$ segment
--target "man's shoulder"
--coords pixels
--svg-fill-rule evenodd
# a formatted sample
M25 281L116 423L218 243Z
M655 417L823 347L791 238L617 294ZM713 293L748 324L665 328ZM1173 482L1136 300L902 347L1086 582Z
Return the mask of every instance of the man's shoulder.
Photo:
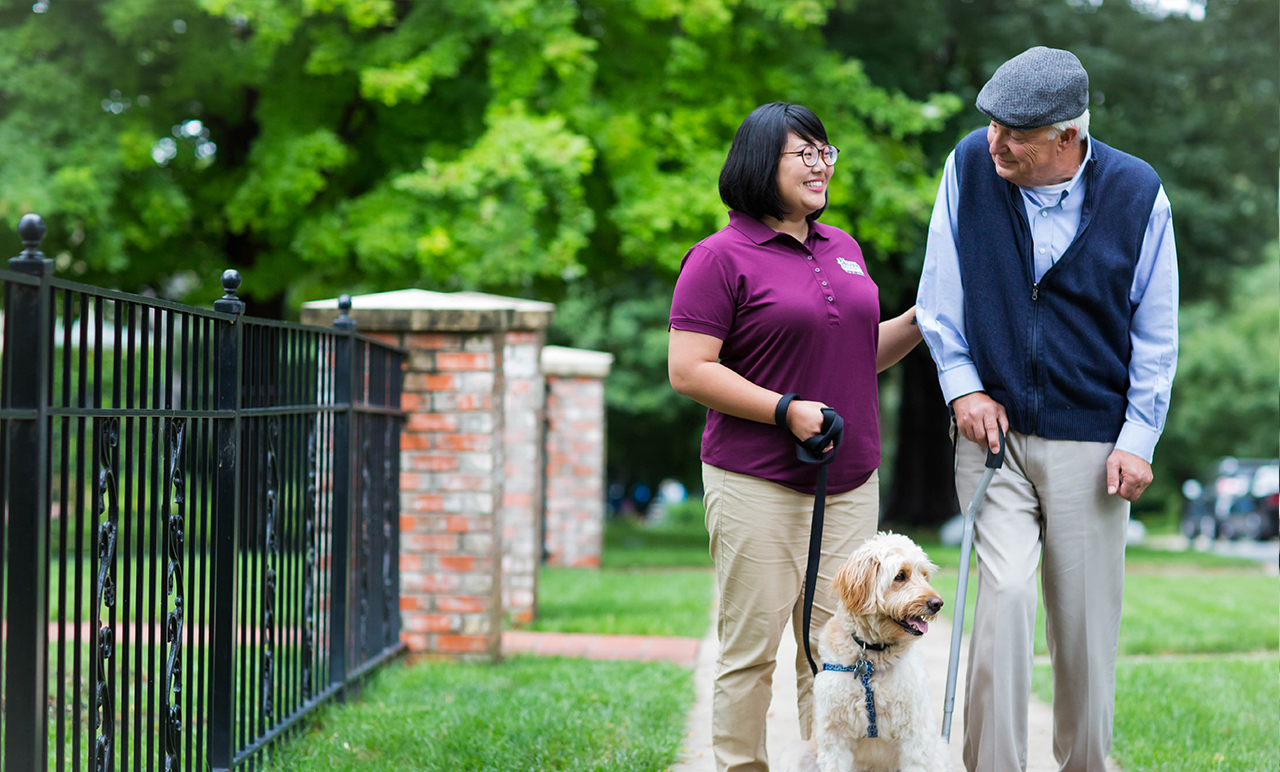
M1150 164L1136 156L1106 144L1090 135L1089 140L1093 145L1093 152L1098 164L1106 169L1119 169L1127 173L1134 173L1144 175L1159 183L1160 179L1158 174Z

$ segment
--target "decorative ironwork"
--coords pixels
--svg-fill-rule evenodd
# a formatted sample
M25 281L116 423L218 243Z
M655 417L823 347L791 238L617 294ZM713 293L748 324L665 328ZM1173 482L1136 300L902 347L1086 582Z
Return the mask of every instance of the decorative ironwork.
M165 772L177 772L180 756L182 721L182 687L181 683L182 663L182 635L184 624L183 563L185 482L180 463L183 448L186 418L168 419L166 426L168 456L168 475L172 504L168 520L168 562L166 588L166 595L172 598L173 606L166 619L166 641L170 647L163 690L169 705L164 730L166 762Z
M383 496L383 511L382 526L384 539L382 556L383 560L383 592L384 607L382 640L384 644L392 640L392 626L396 611L396 602L397 594L393 589L392 561L398 559L398 554L393 553L393 520L395 513L393 498L398 488L393 469L393 454L396 446L393 434L393 422L388 420L385 425L382 492Z
M0 474L9 507L24 517L0 527L8 541L9 577L53 576L60 592L41 607L42 582L16 582L4 633L11 668L0 685L5 768L79 770L257 769L274 743L300 728L314 708L402 648L393 631L398 627L396 456L400 412L398 382L405 353L353 333L243 316L238 274L227 272L214 310L86 286L53 277L53 263L39 255L40 219L31 215L17 227L27 250L0 275L9 320L0 367L0 420L9 452L0 453ZM61 512L50 539L49 511Z
M370 443L367 437L362 439L361 448L361 500L359 522L362 557L360 569L359 627L362 652L368 652L368 620L370 579L372 556L372 549L370 532L371 510L370 498L372 487L372 481L369 461Z
M115 575L115 560L119 510L116 469L116 449L119 443L119 419L112 417L99 423L99 460L97 515L106 517L99 526L97 555L98 561L97 591L96 595L100 621L102 607L113 608L116 602ZM113 769L114 715L114 702L108 679L108 661L113 655L115 634L109 622L102 622L97 637L95 684L95 710L97 714L98 735L95 741L95 769L99 772L108 772Z
M268 419L266 465L267 482L265 516L265 537L266 571L264 586L263 613L262 621L264 646L261 677L262 691L262 710L269 725L274 712L273 693L273 669L275 649L275 617L276 581L279 556L276 535L276 519L279 484L276 451L276 440L278 436L278 419L273 416Z
M308 697L313 694L312 675L312 665L314 658L314 581L313 576L316 564L315 525L317 490L317 465L316 428L313 422L308 433L307 454L307 479L303 509L305 556L303 584L303 608L302 693Z

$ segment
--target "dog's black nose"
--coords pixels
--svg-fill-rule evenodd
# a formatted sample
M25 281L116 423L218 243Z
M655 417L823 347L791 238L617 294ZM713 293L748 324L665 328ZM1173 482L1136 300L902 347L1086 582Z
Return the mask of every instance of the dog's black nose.
M927 606L931 613L935 614L943 607L944 603L943 599L938 596L932 596L927 602Z

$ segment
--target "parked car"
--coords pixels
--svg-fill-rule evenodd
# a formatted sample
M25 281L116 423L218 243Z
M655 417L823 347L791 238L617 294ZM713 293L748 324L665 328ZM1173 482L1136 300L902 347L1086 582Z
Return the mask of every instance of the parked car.
M1203 535L1209 538L1266 540L1280 534L1280 461L1273 459L1240 459L1225 456L1209 471L1207 486L1192 478L1184 482L1182 490L1185 500L1181 523L1182 533L1190 539Z

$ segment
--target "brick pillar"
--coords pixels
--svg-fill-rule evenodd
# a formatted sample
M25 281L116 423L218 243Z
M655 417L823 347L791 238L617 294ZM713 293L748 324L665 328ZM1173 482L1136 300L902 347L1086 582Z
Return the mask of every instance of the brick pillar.
M549 346L542 350L542 369L547 382L545 447L546 451L545 538L548 565L599 567L601 555L605 491L605 409L604 380L610 369L613 357L608 353Z
M532 608L533 578L504 576L504 552L508 517L531 529L507 497L508 489L519 494L524 483L513 474L507 453L524 453L521 443L509 441L508 418L515 427L529 422L508 397L509 384L522 382L520 361L529 355L524 347L537 346L554 310L551 304L473 293L435 293L416 289L353 297L351 313L361 331L409 350L402 405L408 414L401 440L401 553L400 558L402 638L416 651L499 658L505 596L511 595L509 587L528 586L528 606ZM326 326L336 314L336 300L304 303L303 322ZM517 528L510 540L515 544L523 537Z
M541 556L537 505L541 498L542 472L541 432L545 391L539 360L543 344L542 331L508 331L505 336L503 371L505 386L504 433L504 475L502 504L500 512L504 545L502 560L502 601L509 619L515 622L530 622L535 614L537 568Z

